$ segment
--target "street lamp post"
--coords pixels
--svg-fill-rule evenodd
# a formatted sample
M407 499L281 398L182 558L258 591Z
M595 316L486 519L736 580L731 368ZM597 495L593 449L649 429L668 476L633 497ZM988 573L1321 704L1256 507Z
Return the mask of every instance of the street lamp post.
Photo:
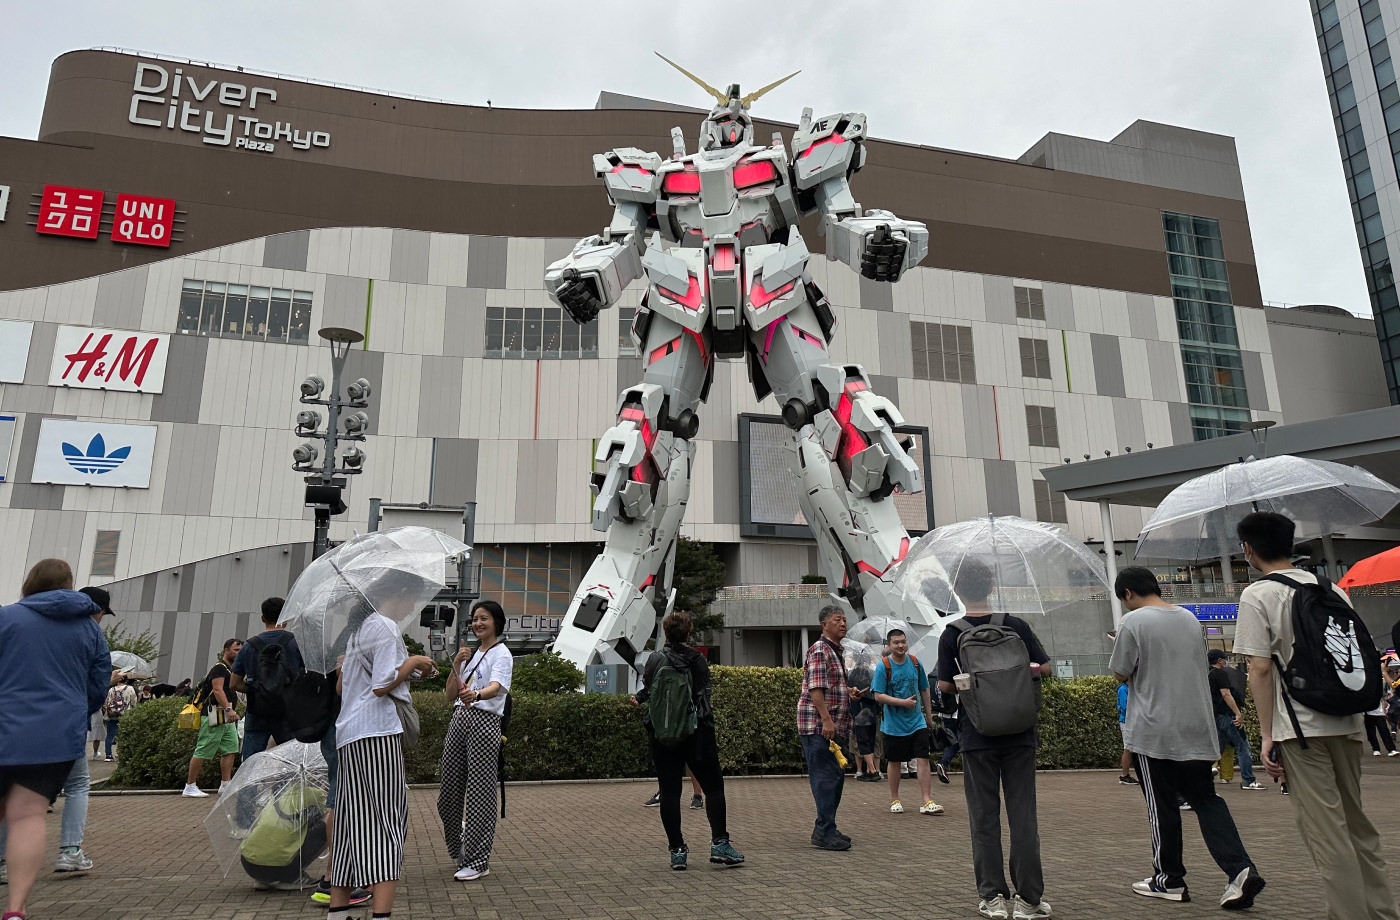
M315 533L312 558L318 558L328 550L330 518L347 510L342 495L348 476L361 473L366 456L359 446L353 444L337 459L338 441L364 441L370 418L363 410L368 407L372 388L367 380L359 378L346 388L346 398L341 397L341 380L349 348L365 338L360 332L347 328L329 327L320 330L319 335L329 343L332 355L332 380L329 393L324 399L325 381L314 374L301 383L299 402L327 407L326 427L321 431L321 414L311 408L297 413L295 429L298 435L324 442L324 453L310 440L293 450L294 471L306 473L305 505L315 510ZM345 409L353 410L341 417Z

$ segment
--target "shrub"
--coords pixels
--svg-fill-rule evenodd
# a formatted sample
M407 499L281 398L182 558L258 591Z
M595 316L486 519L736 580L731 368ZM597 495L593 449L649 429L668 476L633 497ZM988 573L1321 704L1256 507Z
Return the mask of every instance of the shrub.
M546 694L557 694L574 692L584 685L585 675L571 662L555 652L547 650L538 653L514 657L512 676L512 692L518 695L535 693Z
M712 667L712 699L715 710L721 765L729 773L802 772L804 760L796 727L796 705L802 682L802 670L794 668L729 667Z
M142 703L127 711L121 718L117 743L120 755L117 768L108 781L109 786L176 789L183 787L198 732L179 730L175 722L179 712L189 701L181 696L171 696ZM220 779L218 759L208 759L197 781L201 786L217 786Z

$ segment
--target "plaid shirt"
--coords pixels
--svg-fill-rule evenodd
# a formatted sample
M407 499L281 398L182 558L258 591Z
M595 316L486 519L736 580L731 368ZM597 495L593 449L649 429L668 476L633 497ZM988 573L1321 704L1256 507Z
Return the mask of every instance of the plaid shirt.
M848 736L851 731L850 703L844 666L841 656L825 638L820 638L807 651L804 664L804 679L797 706L797 722L799 735L821 734L822 728L821 716L811 697L810 691L816 689L823 690L828 711L835 725L837 736Z

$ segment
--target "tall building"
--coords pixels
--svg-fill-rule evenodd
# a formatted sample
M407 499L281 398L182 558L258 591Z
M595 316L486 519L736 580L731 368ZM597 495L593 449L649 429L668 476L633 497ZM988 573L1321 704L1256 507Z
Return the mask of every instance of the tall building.
M1392 51L1400 51L1400 2L1391 0L1310 0L1329 96L1391 403L1400 405L1400 294L1396 287L1393 265L1400 256L1400 93Z

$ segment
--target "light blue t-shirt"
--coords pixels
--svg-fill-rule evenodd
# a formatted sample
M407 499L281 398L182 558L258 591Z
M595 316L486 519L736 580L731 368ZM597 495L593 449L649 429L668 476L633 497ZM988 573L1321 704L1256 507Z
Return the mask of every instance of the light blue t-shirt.
M912 657L907 656L902 664L894 661L893 657L888 658L890 665L890 680L887 688L884 661L877 663L871 687L872 692L883 693L898 699L907 699L916 695L916 691L928 692L929 686L927 675L922 668L916 665ZM884 718L881 729L884 734L892 736L905 736L927 727L921 700L914 708L883 706Z

